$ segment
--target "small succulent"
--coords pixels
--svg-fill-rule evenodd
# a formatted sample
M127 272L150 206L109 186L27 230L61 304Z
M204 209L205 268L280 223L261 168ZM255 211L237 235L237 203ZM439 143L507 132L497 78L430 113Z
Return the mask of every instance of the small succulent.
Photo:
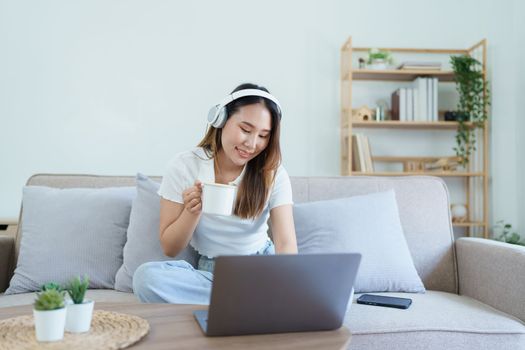
M48 311L53 310L60 309L64 307L64 300L65 292L52 288L51 289L47 289L39 293L37 293L37 297L34 303L34 309L40 311Z
M75 304L80 304L83 302L86 291L89 285L89 279L86 275L82 280L77 276L70 281L67 285L65 289Z
M392 56L390 52L386 50L382 50L374 48L368 51L368 58L367 62L368 64L372 64L375 60L383 60L388 63L392 65L393 60Z
M60 285L54 282L49 282L41 286L41 291L45 291L49 290L54 289L58 291L62 291L62 289Z

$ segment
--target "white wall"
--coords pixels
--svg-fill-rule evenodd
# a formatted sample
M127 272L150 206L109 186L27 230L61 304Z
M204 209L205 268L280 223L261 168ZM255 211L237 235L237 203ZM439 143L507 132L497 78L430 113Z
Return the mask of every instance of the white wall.
M162 174L166 162L175 153L195 145L203 134L205 116L209 107L241 82L252 81L265 85L280 99L284 109L282 141L285 164L292 175L337 175L339 167L339 48L350 34L357 46L465 48L485 37L488 41L490 74L493 88L493 117L491 126L493 219L503 218L518 225L518 185L524 169L517 166L517 130L524 130L523 122L518 123L518 77L512 53L518 45L518 28L522 41L524 26L518 27L517 8L522 6L518 0L492 1L366 1L331 0L287 1L270 0L262 2L236 0L162 1L0 1L0 113L2 132L0 139L1 180L0 185L0 218L16 219L23 185L29 175L40 172L131 174L140 171L149 174Z

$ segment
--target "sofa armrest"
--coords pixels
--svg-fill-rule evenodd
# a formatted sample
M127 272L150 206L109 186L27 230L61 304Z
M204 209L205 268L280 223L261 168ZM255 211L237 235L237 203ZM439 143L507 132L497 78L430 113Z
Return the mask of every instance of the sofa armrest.
M525 321L525 247L481 238L460 238L455 242L458 264L459 286L460 294L468 296Z
M12 266L14 250L15 246L15 238L12 236L0 235L0 293L5 291L7 288L12 275L12 271L14 267Z

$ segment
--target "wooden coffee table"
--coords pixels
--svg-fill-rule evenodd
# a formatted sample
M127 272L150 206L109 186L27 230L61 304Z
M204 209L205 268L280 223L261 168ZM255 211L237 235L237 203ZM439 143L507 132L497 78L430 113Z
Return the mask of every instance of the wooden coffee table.
M130 303L113 303L95 302L95 309L111 311L136 315L148 320L150 327L150 332L140 341L129 349L248 349L252 350L259 349L346 349L350 342L351 332L345 327L333 331L288 333L261 335L231 336L221 337L206 337L195 320L193 314L194 310L205 310L208 306L196 305L152 304ZM32 305L25 305L16 307L0 308L0 319L4 319L17 316L32 314Z

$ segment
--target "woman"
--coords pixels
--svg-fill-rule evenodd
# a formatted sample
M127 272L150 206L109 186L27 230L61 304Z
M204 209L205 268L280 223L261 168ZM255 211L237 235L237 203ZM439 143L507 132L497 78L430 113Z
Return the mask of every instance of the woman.
M292 197L290 181L286 170L282 167L279 141L281 112L280 103L265 88L252 84L241 84L225 100L211 109L208 118L210 126L204 138L195 149L178 154L169 164L159 191L161 198L160 221L160 242L165 254L173 258L189 245L196 250L198 257L196 268L184 260L145 263L137 269L133 278L134 292L142 302L156 302L209 304L213 274L214 258L221 255L280 254L297 254L297 246L292 213ZM233 216L215 216L202 212L202 181L237 185L237 196ZM273 243L267 235L268 216L271 220Z

